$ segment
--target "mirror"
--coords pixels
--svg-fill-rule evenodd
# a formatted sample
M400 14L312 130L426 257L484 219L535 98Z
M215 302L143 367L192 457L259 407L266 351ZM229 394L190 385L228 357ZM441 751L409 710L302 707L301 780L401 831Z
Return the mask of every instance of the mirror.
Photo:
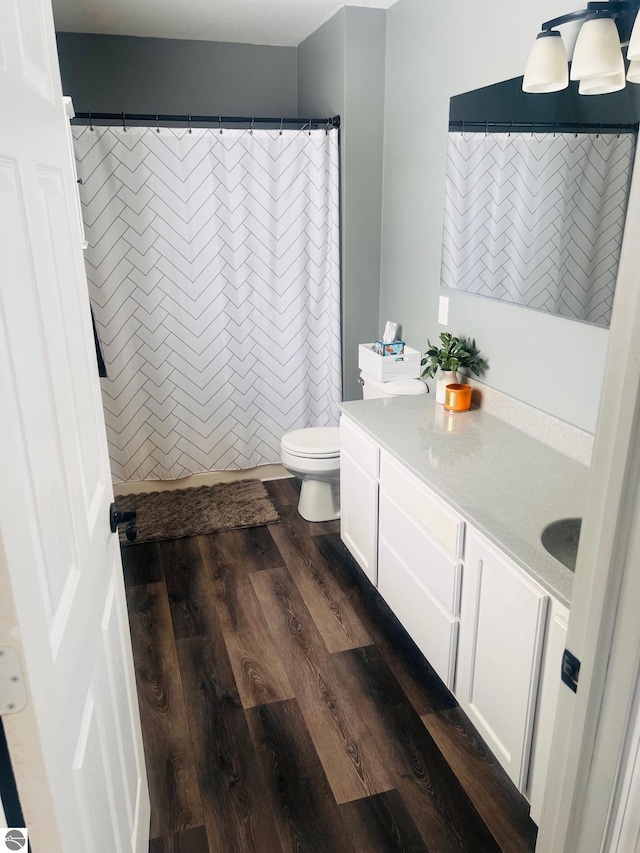
M540 95L521 92L521 77L451 98L450 107L441 286L607 327L610 321L640 114L640 88L629 84L622 92L598 96L579 96L576 82L562 92Z

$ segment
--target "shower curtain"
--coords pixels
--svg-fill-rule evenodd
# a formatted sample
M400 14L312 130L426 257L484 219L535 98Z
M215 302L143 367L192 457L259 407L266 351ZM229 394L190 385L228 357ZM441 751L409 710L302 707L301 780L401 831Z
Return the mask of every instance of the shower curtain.
M609 326L635 148L635 134L515 133L449 133L448 147L441 286L499 299L604 326Z
M341 391L338 157L338 131L180 129L147 127L76 127L73 133L87 241L86 263L91 299L109 378L101 380L112 471L115 481L177 478L202 471L248 467L279 461L279 440L289 429L336 425Z

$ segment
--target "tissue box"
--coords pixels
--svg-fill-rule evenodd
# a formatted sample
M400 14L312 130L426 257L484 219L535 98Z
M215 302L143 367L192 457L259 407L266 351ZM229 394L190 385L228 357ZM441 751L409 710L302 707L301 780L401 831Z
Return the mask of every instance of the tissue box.
M376 343L359 344L358 366L360 370L372 376L380 381L389 381L398 379L419 378L421 370L420 362L421 356L420 352L405 345L403 355L392 355L382 356L375 352Z
M376 341L374 345L374 350L378 355L387 356L391 355L395 356L404 354L405 345L403 341L396 340L390 343L384 343L381 341Z

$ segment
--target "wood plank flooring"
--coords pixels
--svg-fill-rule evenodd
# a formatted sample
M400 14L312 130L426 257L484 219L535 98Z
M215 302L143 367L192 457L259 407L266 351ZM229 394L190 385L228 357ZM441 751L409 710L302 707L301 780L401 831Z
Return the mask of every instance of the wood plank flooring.
M443 685L345 549L339 537L339 521L312 525L297 515L298 488L294 479L265 484L282 517L279 524L123 548L123 559L152 809L150 853L399 853L501 853L527 853L535 848L536 827L528 817L528 807Z

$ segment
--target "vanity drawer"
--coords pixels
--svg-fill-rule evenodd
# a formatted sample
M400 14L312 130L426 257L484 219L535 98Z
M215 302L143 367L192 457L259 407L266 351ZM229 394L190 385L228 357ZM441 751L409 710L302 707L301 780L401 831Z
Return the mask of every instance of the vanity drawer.
M393 459L390 455L383 451L381 455L380 468L380 483L396 503L416 519L452 557L462 559L463 553L465 524L462 518L453 511L438 497L414 476Z
M347 452L361 467L366 472L377 479L379 475L379 468L380 450L377 444L347 418L343 416L340 422L340 443L341 449Z
M422 585L387 542L382 537L379 544L378 571L378 590L416 644L448 688L452 690L454 682L458 631L458 620L447 613Z
M410 516L381 488L379 516L380 535L384 537L415 576L453 616L458 616L462 569L461 564L457 559L453 558Z

